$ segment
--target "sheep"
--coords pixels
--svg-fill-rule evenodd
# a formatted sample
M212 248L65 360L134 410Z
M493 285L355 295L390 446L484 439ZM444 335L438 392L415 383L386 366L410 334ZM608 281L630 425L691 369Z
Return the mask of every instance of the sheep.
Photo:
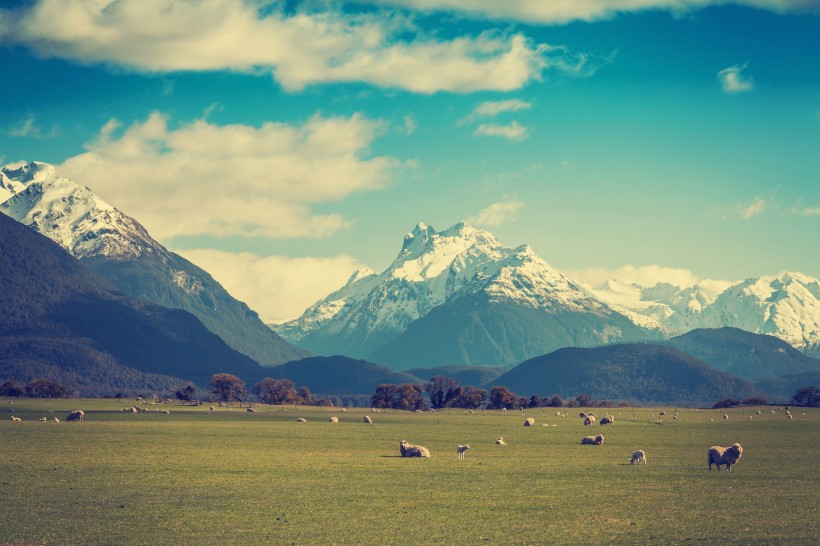
M296 423L297 422L303 423L308 421L304 418L300 417L296 419Z
M659 416L663 416L667 414L666 413L665 411L661 411L660 413L659 411Z
M400 451L402 457L423 457L428 458L431 456L429 450L425 447L418 445L409 444L406 440L400 440Z
M12 415L11 418L12 421L20 422L23 420L20 418Z
M599 425L604 425L613 424L614 422L614 418L612 415L608 415L601 418Z
M457 450L456 448L457 458L463 460L465 457L465 452L470 449L470 446L465 444L466 445L458 445Z
M591 415L588 415L584 421L584 425L594 425L596 421L596 420L595 416Z
M141 410L136 406L132 406L130 409L131 413L137 413Z
M495 444L498 445L507 445L503 437L500 436L496 439Z
M534 418L530 417L524 421L523 426L527 427L532 426L534 426L535 422Z
M363 418L363 422L367 424L372 424L373 421L372 420L369 416L365 415Z
M645 465L647 464L646 453L642 450L636 450L632 455L631 459L630 464L635 465L635 464L639 465L643 463Z
M555 415L556 417L560 417L562 416L560 411L556 411Z
M41 417L39 420L39 422L47 422L47 417Z
M254 413L257 411L253 408L251 407L247 407L249 408L246 408L246 412L250 413Z
M584 412L580 412L579 415L580 418L586 418L587 416L588 415Z
M787 418L791 420L792 418L793 420L793 416L791 414L787 414Z
M730 417L726 414L724 414L723 417L724 420L728 420L729 418Z
M582 439L581 444L600 445L604 443L604 435L598 435L596 436L587 436Z
M674 420L678 420L678 418L677 414L675 415L673 415L672 418Z
M763 413L759 410L757 410L756 413L756 415L760 415Z
M594 418L597 418L597 415L595 413L589 412L588 411L587 416L590 416Z
M80 410L76 410L69 413L66 418L67 421L76 421L83 422L84 420L84 411Z
M730 471L733 464L736 464L741 457L743 449L739 443L736 443L727 448L716 446L710 447L708 451L708 467L710 471L712 464L716 465L718 470L720 470L720 465L725 463L727 471Z
M161 409L161 414L166 414L166 415L170 414L170 410L164 409L162 411Z
M56 417L57 416L53 417L53 421L56 423L58 423L61 421Z
M328 421L331 423L338 423L339 421L338 417L336 416L331 416Z

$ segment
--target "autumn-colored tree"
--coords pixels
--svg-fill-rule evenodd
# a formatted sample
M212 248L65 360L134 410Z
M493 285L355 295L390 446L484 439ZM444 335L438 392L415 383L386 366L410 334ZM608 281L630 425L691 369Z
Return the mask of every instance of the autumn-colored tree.
M222 373L224 374L215 374L211 376L210 384L212 388L211 392L221 400L228 402L232 400L241 400L244 393L245 383L235 375Z
M596 405L595 401L590 395L586 393L579 394L581 395L576 396L575 401L577 405L576 407L592 407Z
M811 386L799 389L798 389L793 396L791 400L792 404L800 406L815 407L820 407L820 389L815 386Z
M393 401L398 387L394 384L379 384L377 387L375 392L372 397L372 408L392 408Z
M197 390L196 386L189 382L185 387L177 389L174 393L175 397L179 400L186 401L190 401L195 399Z
M263 380L252 387L251 392L259 397L263 402L274 405L295 404L300 401L299 395L296 389L294 382L288 379L282 379L264 378Z
M313 400L313 395L309 389L305 386L301 386L298 396L301 404L310 405Z
M430 404L432 408L439 409L447 407L454 399L459 387L458 383L455 379L439 375L432 378L429 382L424 385L424 390L427 394L430 400Z
M470 386L465 387L460 387L456 397L451 406L466 409L478 409L485 403L488 393L486 390Z
M551 407L563 407L564 403L564 402L560 396L556 394L551 398L549 400L546 404L546 406Z
M505 387L503 386L495 386L491 388L490 399L487 407L491 409L500 409L504 408L509 409L513 409L517 407L519 400L518 396Z
M403 384L399 385L391 384L379 384L371 399L373 408L387 408L409 410L423 409L424 405L424 399L422 387L416 384Z
M24 395L26 391L24 386L18 382L13 380L11 381L7 381L0 385L0 396L11 397L20 397Z
M65 398L69 390L63 385L51 380L35 378L35 379L30 380L26 386L26 392L27 396L35 398Z

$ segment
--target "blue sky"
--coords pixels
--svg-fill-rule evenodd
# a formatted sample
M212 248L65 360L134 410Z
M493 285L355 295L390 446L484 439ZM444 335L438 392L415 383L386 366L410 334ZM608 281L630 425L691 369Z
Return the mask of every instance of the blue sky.
M0 163L43 160L142 222L159 241L205 268L269 321L287 320L343 282L360 265L382 270L398 253L403 235L420 220L442 230L463 219L492 232L509 247L526 243L553 266L591 284L629 269L638 281L653 276L682 283L705 279L736 280L788 270L820 276L820 2L804 0L580 0L573 2L462 0L376 0L356 3L135 0L41 0L4 3L0 11Z

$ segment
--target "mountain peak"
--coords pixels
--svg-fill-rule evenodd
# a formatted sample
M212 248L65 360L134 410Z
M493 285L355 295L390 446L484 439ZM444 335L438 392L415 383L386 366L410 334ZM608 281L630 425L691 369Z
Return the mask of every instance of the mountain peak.
M7 165L2 168L2 173L6 175L9 179L22 183L36 182L50 179L57 176L56 169L53 165L43 162L33 161L33 162L22 164L13 164Z

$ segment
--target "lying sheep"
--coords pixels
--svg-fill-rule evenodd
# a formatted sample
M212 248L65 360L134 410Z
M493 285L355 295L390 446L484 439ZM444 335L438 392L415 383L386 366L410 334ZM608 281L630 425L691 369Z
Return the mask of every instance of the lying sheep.
M629 463L633 465L638 464L638 465L642 464L647 465L646 453L642 450L636 450L632 455L631 462Z
M303 423L308 421L304 418L300 417L296 419L296 423L297 422Z
M431 456L429 450L425 447L418 445L409 444L405 439L400 442L400 451L402 457L424 457L428 458Z
M55 416L54 418L53 416L53 420L55 423L59 423L60 422L58 418Z
M369 416L365 415L363 418L363 422L367 424L372 424L372 420Z
M503 437L500 436L496 439L495 444L498 445L507 445Z
M462 459L462 461L465 457L465 452L470 449L470 446L465 444L466 445L458 445L457 450L456 448L457 457L458 459Z
M66 418L67 421L76 421L83 422L84 420L84 411L80 410L76 410L69 413Z
M47 417L41 417L39 420L39 422L47 422Z
M534 418L530 417L531 418L528 418L524 421L523 426L528 427L528 426L532 426L536 423L535 422Z
M246 412L253 413L257 412L256 411L254 408L250 407L248 407L247 409L246 407Z
M12 421L20 422L23 420L20 418L12 415L11 418Z
M215 411L215 407L213 406L209 406L209 412L211 412L211 413Z
M728 420L729 418L730 417L726 414L724 414L723 417L724 420Z
M606 416L604 416L600 421L599 425L604 425L613 424L614 422L614 417L610 415Z
M594 425L596 421L596 417L590 414L585 418L584 423L584 425Z
M166 414L166 415L170 414L170 410L164 409L162 411L161 409L161 414Z
M582 439L581 444L602 445L604 442L604 438L601 434L596 436L587 436Z
M732 465L736 464L741 457L743 449L738 442L727 448L716 446L710 447L708 451L708 466L710 471L712 464L716 465L718 470L720 470L720 465L722 464L726 465L726 470L730 471Z
M331 423L338 423L339 421L338 417L336 416L331 416L328 421Z

